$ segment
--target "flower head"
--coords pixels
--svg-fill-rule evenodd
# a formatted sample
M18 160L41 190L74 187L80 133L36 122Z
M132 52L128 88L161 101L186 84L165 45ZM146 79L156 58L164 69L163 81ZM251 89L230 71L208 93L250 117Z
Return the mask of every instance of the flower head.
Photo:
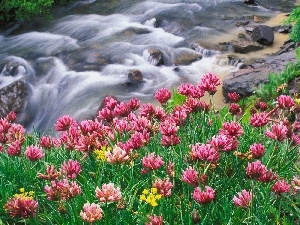
M155 93L154 97L162 104L165 104L171 97L172 95L171 90L170 92L167 88L163 88L159 90Z
M121 200L121 192L119 187L115 188L113 183L109 183L107 184L103 184L101 189L98 187L96 187L95 194L96 192L96 197L98 198L100 202L115 202Z
M160 179L156 179L153 185L153 187L157 189L160 194L165 197L167 197L171 196L171 192L173 187L173 185L169 178L165 178L164 180Z
M264 112L260 113L256 113L251 116L250 121L250 125L254 127L261 127L267 124L268 122L267 114Z
M238 93L234 92L230 93L228 93L228 97L231 102L238 102L239 98L240 100L240 95Z
M206 161L212 163L216 163L220 158L220 153L214 148L209 144L201 144L197 143L191 147L191 149L190 156L191 156L193 160L197 160Z
M160 156L156 156L155 153L151 153L142 158L142 164L144 168L142 171L142 173L146 173L150 171L151 170L156 170L160 168L164 163L164 162Z
M250 146L250 150L251 150L252 157L257 159L262 157L265 151L265 149L263 145L259 143L254 143L254 144Z
M237 137L241 136L244 132L242 126L237 122L233 121L231 122L225 122L222 126L222 127L219 131L220 134L228 135L233 137Z
M140 200L143 201L144 201L149 204L153 207L158 206L158 205L157 201L161 199L162 195L158 193L158 192L157 188L151 188L150 190L146 189L145 188L140 196Z
M276 98L276 99L278 106L278 107L283 108L290 108L294 106L295 104L293 98L287 95L281 95Z
M31 161L36 161L44 157L44 154L42 149L36 146L31 146L27 147L27 148L25 152L26 157Z
M126 151L121 148L117 146L114 146L112 152L107 150L105 154L107 162L111 163L112 164L121 163L126 162L129 158L129 157Z
M200 85L199 85L202 90L207 91L210 95L214 95L215 94L217 90L217 86L221 85L220 79L214 74L209 72L203 75L200 81Z
M163 216L158 216L155 214L152 216L148 215L149 222L148 222L144 225L162 225L163 223Z
M199 182L199 173L190 166L187 169L182 172L181 180L186 183L192 186L198 186Z
M205 191L203 191L198 187L195 188L194 191L192 195L195 200L199 203L201 204L205 204L209 203L214 200L215 194L215 190L208 186L205 186Z
M290 190L290 185L284 180L278 180L273 186L271 190L274 193L279 195L283 193L289 192Z
M242 190L242 192L238 192L236 196L234 196L233 201L235 205L242 208L246 208L250 206L252 199L252 192L250 191Z
M287 126L282 123L284 122L280 122L280 123L273 124L271 127L271 130L267 129L266 128L265 135L270 138L278 141L282 141L286 139L287 137L288 130Z
M68 162L63 162L63 164L61 166L61 174L65 176L66 178L71 179L75 179L77 176L81 171L81 166L79 162L71 159L70 158Z
M31 217L35 217L38 206L38 202L34 200L31 196L22 196L18 195L18 196L8 199L7 203L4 205L4 209L9 213L11 217L19 217L25 219L27 219Z
M90 204L88 201L87 203L85 203L83 207L83 211L80 212L80 216L83 220L87 222L92 223L96 221L101 220L103 216L103 211L100 206L99 204L95 204L95 203Z
M248 161L248 165L246 169L246 173L248 177L256 179L261 176L267 172L267 170L266 166L262 164L260 160L257 160L257 161L250 163Z

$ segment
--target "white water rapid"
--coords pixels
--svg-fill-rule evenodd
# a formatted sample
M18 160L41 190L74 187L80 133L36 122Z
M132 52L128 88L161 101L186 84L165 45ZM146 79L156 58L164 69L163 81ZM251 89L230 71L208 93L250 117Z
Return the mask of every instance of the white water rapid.
M144 102L152 102L155 91L163 87L176 88L180 83L190 82L196 84L203 73L212 72L223 76L237 69L236 65L229 65L226 54L230 54L230 48L222 52L218 50L207 50L222 42L231 41L242 28L235 27L235 20L247 20L257 14L271 17L280 12L271 8L269 9L261 5L250 6L244 5L243 1L225 0L163 0L135 1L131 0L119 1L97 1L79 1L56 12L52 21L46 20L36 22L36 24L0 34L0 89L19 79L25 80L29 85L28 97L23 111L19 113L19 121L25 125L28 131L37 130L43 132L47 132L52 129L58 117L68 114L78 120L90 119L96 116L104 96L112 95L121 100L128 100L133 97L138 97ZM137 70L141 72L143 81L139 82L131 81L128 74ZM160 52L163 62L158 65L156 59L152 57L149 52L153 49ZM203 55L202 59L196 57L199 53ZM194 60L189 62L189 56ZM196 48L191 47L196 44Z

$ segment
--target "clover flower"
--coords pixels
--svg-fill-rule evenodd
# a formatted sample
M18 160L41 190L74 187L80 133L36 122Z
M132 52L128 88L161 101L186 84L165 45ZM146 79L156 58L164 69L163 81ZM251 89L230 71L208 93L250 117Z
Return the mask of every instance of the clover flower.
M88 201L87 203L85 203L83 207L83 211L80 212L80 217L85 221L90 223L94 223L94 222L102 219L103 215L103 211L100 206L99 204L95 204L95 203L90 204Z
M4 209L9 213L11 217L19 217L25 219L27 219L31 217L35 217L38 206L38 202L33 199L33 194L35 194L31 191L29 192L25 192L24 187L20 189L21 194L15 194L13 198L8 199L7 203L4 205Z
M249 207L252 201L252 192L250 191L242 190L242 192L238 192L236 196L234 196L233 200L234 204L238 207L245 208Z
M201 204L205 204L209 203L214 200L215 194L215 190L208 186L205 186L205 191L203 191L198 187L195 188L193 193L192 196L194 199L196 201Z
M68 162L66 162L64 161L62 165L60 170L62 175L69 179L76 179L77 175L81 172L81 166L79 162L71 159L70 158Z
M279 108L286 108L288 109L294 106L295 104L293 98L287 95L281 95L277 97L276 100Z
M234 103L238 102L239 98L240 100L240 95L238 93L234 92L230 93L228 93L228 97L230 101Z
M76 124L76 123L75 119L71 118L69 115L65 115L61 117L57 120L57 121L55 125L56 130L59 131L66 131L68 130L70 126Z
M150 190L146 189L145 188L140 196L140 200L143 201L144 201L154 207L158 205L157 201L161 199L162 195L160 194L158 194L158 192L157 188L151 188Z
M152 215L153 216L149 215L147 216L149 220L150 221L145 224L146 225L162 225L163 223L163 216L158 216L156 214Z
M267 129L266 128L265 135L270 138L278 141L282 141L286 139L287 138L288 130L287 126L284 125L283 122L278 123L274 124L271 126L271 130Z
M122 195L119 187L115 188L113 183L109 183L107 184L103 184L101 189L97 186L95 190L96 196L99 200L101 202L115 202L121 200L121 197Z
M74 181L70 182L68 179L65 179L61 180L52 180L49 187L49 185L46 185L44 189L44 190L47 196L48 201L49 200L56 201L62 201L67 200L71 198L73 198L80 194L81 194L81 189L79 185Z
M250 146L251 153L253 158L259 159L260 158L264 155L265 149L263 145L259 143L254 143L254 144Z
M205 161L211 163L217 163L217 162L220 158L220 153L214 148L209 144L202 144L196 143L196 144L191 146L191 150L190 155L193 160L198 160Z
M260 160L257 160L257 161L249 163L248 161L248 165L246 169L246 173L248 177L256 179L261 176L267 172L267 170L266 166L262 164Z
M200 84L200 89L201 89L207 92L211 95L214 95L217 91L217 86L221 85L220 79L214 74L210 72L209 72L205 74L201 77Z
M37 176L38 178L48 180L54 180L58 179L58 178L61 174L56 170L54 165L48 165L46 168L46 174L38 173Z
M183 171L182 172L181 180L186 183L192 186L198 186L199 182L199 173L190 166L185 170Z
M157 189L158 191L162 196L167 197L171 196L173 185L169 178L164 178L166 179L161 180L163 179L156 179L153 185L153 187Z
M107 162L108 162L112 164L121 163L126 162L129 158L127 152L118 146L114 146L112 152L111 151L107 151L106 150L105 155Z
M142 173L147 173L152 170L156 170L160 168L164 163L164 162L160 156L156 156L155 153L151 153L146 156L142 158L142 164L144 168L143 167Z
M207 143L209 144L218 151L229 152L227 151L232 151L236 150L237 147L239 143L236 138L228 135L220 134L212 137L212 139Z
M154 96L158 101L159 102L162 104L164 104L171 98L172 94L173 93L166 88L161 88L160 90L156 91L155 95Z
M31 161L36 161L44 157L44 154L42 149L36 146L30 146L26 148L25 154L27 158Z
M278 180L273 186L271 190L274 193L278 195L279 195L283 193L285 193L290 191L290 185L284 180Z

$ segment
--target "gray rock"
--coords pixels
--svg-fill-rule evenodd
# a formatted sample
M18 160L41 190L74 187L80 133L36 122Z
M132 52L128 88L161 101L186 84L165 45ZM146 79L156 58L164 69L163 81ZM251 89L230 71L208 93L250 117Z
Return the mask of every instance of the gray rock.
M151 48L146 50L145 50L143 54L147 61L151 64L157 66L163 65L164 64L163 53L160 49Z
M255 0L244 0L244 4L254 4L255 2Z
M139 70L131 70L128 74L128 82L125 84L128 86L137 85L141 85L139 84L143 83L143 75L141 71Z
M28 85L22 80L19 80L1 89L0 90L0 118L5 117L8 113L12 111L17 112L21 112L24 108L27 102L28 95L29 89Z
M255 27L254 28L252 32L252 38L254 41L259 43L263 45L269 45L273 44L274 38L274 33L271 27L264 25L260 25Z
M193 50L188 49L184 48L179 48L174 51L173 62L174 65L188 65L198 60L202 59L202 54Z
M228 93L235 92L236 92L241 96L243 97L252 95L255 89L258 85L262 83L266 83L268 80L268 75L270 71L270 70L265 68L261 68L259 69L242 69L236 72L234 72L230 74L223 79L222 93L225 98L226 101L227 99Z
M234 41L231 43L233 48L234 52L237 53L245 54L250 52L259 50L263 49L263 46L257 43L247 40L243 40L241 41Z

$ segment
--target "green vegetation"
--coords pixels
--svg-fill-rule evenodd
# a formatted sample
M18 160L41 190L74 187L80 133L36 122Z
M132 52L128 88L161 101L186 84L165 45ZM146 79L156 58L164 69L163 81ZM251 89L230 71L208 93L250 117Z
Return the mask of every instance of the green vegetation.
M31 19L38 16L45 16L49 15L51 7L55 4L63 4L71 1L73 0L8 0L1 0L0 3L0 24L4 25L8 23L13 22Z

